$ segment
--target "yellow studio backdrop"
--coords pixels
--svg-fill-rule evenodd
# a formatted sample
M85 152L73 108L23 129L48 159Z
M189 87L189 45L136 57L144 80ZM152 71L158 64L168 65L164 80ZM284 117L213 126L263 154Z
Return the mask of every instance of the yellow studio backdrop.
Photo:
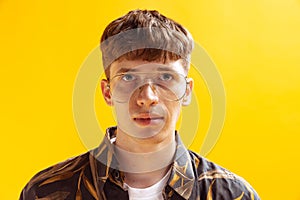
M109 1L47 1L27 0L29 1L1 0L0 6L0 90L1 134L0 199L9 200L18 199L21 190L33 175L44 168L82 153L86 151L77 133L73 119L72 106L72 92L77 73L82 63L87 56L98 44L103 30L109 22L133 9L139 8L156 9L186 26L192 34L196 42L204 47L216 64L223 79L226 92L226 118L222 134L212 151L206 157L247 179L260 195L262 199L271 200L281 199L300 200L299 175L300 87L300 0L264 0L240 1L218 0L214 1L194 0L179 1L175 0L151 1L147 0ZM201 144L201 140L194 142L191 148L196 150Z

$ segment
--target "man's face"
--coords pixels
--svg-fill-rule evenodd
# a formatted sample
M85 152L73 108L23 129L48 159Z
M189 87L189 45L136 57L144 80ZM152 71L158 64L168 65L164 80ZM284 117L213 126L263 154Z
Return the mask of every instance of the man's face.
M118 129L133 137L143 139L155 137L163 139L174 132L177 120L180 114L182 104L191 94L192 84L192 80L186 80L186 73L182 64L181 60L166 62L168 63L151 62L139 60L128 61L127 59L120 61L115 61L110 68L110 82L102 81L102 92L108 104L113 105L118 123Z

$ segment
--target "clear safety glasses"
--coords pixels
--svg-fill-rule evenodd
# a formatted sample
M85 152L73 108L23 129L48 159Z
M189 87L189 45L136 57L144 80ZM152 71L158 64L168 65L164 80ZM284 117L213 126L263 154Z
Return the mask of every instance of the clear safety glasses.
M148 84L152 87L151 88L155 95L159 96L161 98L171 101L178 101L183 98L186 92L187 88L188 80L187 82L187 77L182 74L176 72L170 71L158 71L154 73L144 72L131 72L121 73L116 75L109 81L109 85L112 99L119 103L128 102L133 93L141 89Z

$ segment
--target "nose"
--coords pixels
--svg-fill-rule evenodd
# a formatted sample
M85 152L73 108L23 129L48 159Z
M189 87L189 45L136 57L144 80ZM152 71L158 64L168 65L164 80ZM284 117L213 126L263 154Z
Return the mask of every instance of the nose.
M151 84L146 84L142 86L138 89L140 90L139 93L137 100L137 104L140 106L149 106L156 105L158 102L158 97L156 91L155 86Z

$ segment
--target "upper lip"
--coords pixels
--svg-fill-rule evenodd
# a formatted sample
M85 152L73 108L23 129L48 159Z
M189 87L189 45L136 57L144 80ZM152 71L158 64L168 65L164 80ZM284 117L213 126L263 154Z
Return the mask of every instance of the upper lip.
M134 114L133 119L163 119L163 116L153 113L140 113L135 115Z

